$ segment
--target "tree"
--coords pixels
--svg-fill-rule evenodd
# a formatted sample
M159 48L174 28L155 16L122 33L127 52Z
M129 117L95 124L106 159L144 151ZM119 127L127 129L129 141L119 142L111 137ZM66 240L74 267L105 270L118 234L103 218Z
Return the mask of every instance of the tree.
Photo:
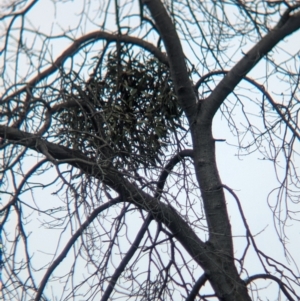
M264 292L260 279L275 283L278 300L298 300L300 296L299 273L287 246L287 226L297 224L300 182L297 167L299 139L299 48L300 4L295 1L162 1L158 0L120 1L54 2L48 7L45 1L14 0L1 5L1 143L1 170L3 262L3 294L5 300L229 300L262 300ZM274 258L262 251L246 217L245 206L236 191L221 182L215 154L217 148L225 144L225 140L235 148L240 156L256 154L258 167L266 168L265 162L272 162L278 182L268 200L274 219L274 226L287 260ZM222 117L228 124L228 138L213 137L213 126ZM232 231L236 219L242 220L241 242L237 241ZM258 261L258 273L251 273L250 261ZM232 199L238 209L238 216L231 217ZM72 19L69 13L76 11ZM248 189L256 189L251 183Z

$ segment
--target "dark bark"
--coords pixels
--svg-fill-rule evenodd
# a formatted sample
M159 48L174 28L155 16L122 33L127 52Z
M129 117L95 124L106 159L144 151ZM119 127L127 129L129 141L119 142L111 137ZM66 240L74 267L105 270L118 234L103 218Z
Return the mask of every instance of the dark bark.
M293 14L288 10L279 22L277 26L258 42L224 77L207 99L198 101L186 65L185 58L179 38L171 18L160 0L144 0L143 4L148 8L163 41L167 52L167 57L150 43L124 35L116 35L100 32L91 33L76 41L55 61L53 65L31 80L26 86L7 97L4 101L22 93L53 73L82 46L100 39L104 39L108 42L116 42L133 43L151 52L164 63L170 66L173 81L179 101L188 119L193 143L193 149L183 151L171 159L163 171L157 185L157 190L154 196L146 193L137 186L125 178L117 169L113 168L109 159L98 162L94 162L82 153L47 141L38 135L31 134L17 129L0 125L0 137L13 144L17 144L41 153L55 165L67 163L81 170L88 175L96 178L119 194L119 199L98 208L73 236L63 251L51 265L41 283L36 299L40 298L52 272L67 254L74 242L97 215L102 210L118 202L127 202L149 213L149 224L150 217L163 224L167 227L190 255L204 269L204 274L195 285L187 300L192 300L197 295L197 291L208 279L218 299L224 301L251 301L246 285L256 277L249 278L247 282L242 281L235 265L231 227L227 211L226 201L215 158L215 141L212 135L212 119L224 101L251 69L281 41L286 37L300 28L300 12ZM171 205L161 202L159 198L170 171L185 156L192 157L201 194L204 207L206 220L208 225L209 237L206 242L202 242L191 227ZM115 283L138 246L146 229L146 225L136 239L137 245L133 246L124 261L117 270L104 298L108 298ZM274 278L265 275L265 277L277 281L286 295L291 301L291 297L284 285Z
M243 57L227 74L224 78L217 86L206 100L203 105L205 113L201 115L201 119L206 118L211 120L227 96L231 93L244 77L248 74L250 70L254 68L258 62L274 48L277 44L300 28L300 11L288 17L288 18L284 23L280 20L277 26L265 36L251 49Z
M104 166L93 162L78 151L74 151L65 147L48 142L34 135L16 129L0 126L0 136L18 144L22 145L42 153L51 161L55 164L67 163L82 170L86 173L99 179L104 183L119 193L122 201L131 203L151 214L155 220L166 225L191 256L205 271L207 277L216 291L217 296L222 300L247 300L242 298L243 291L246 290L245 286L238 276L234 264L232 255L228 253L226 246L216 247L217 243L208 242L204 244L186 222L174 208L161 202L142 191L122 177L118 172L108 165ZM231 237L226 237L216 234L215 236L226 243L231 242ZM215 209L218 210L218 203L214 202Z
M185 59L175 27L162 4L159 0L144 1L151 14L163 39L167 52L172 75L178 96L190 122L194 151L194 162L196 173L202 196L209 230L209 239L207 243L207 254L209 258L202 266L219 299L224 301L251 300L245 284L240 278L234 263L233 246L231 228L227 211L225 198L216 163L215 152L215 141L212 135L212 119L222 103L244 77L260 60L264 56L273 49L275 45L300 27L300 12L289 17L289 12L284 15L276 27L251 49L237 65L229 72L206 100L199 103L197 112L195 110L196 98L191 87L185 64ZM195 112L198 113L195 119Z
M208 120L202 117L201 106L200 108L197 120L195 120L196 95L188 77L187 69L185 63L185 59L177 33L173 24L162 4L159 0L145 1L159 30L165 45L169 59L172 77L180 100L189 120L192 132L194 151L194 161L196 173L202 196L210 235L209 240L206 245L206 250L207 260L202 262L202 266L219 299L224 301L251 300L248 295L246 286L241 280L234 264L233 249L230 225L226 207L225 199L215 160L215 142L212 136L211 131L212 117Z

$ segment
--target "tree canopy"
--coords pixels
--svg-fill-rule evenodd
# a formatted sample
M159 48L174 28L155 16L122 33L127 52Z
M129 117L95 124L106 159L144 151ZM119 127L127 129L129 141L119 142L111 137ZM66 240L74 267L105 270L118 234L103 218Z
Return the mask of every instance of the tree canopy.
M266 300L300 300L299 260L293 256L299 218L299 201L300 79L300 1L241 1L153 0L59 1L11 0L0 3L0 96L0 170L2 257L2 292L4 300L209 300L235 301ZM257 166L257 175L251 175L250 169L232 166L234 152L238 161L250 157L249 166ZM244 173L252 177L243 192L232 186ZM266 249L259 237L268 231L270 227L271 234L267 242L275 252ZM221 161L232 180L229 185L220 177ZM268 208L271 218L259 218L263 206ZM259 190L271 182L272 186L266 195ZM251 199L252 191L258 191L259 199ZM265 183L258 182L263 176Z

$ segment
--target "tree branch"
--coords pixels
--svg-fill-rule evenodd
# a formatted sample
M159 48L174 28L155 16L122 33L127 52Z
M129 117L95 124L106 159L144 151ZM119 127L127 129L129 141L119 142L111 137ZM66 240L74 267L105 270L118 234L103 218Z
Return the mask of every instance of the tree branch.
M43 159L35 164L23 177L17 189L16 189L12 198L6 205L4 205L0 211L0 214L8 208L16 203L24 186L27 182L29 178L33 175L33 173L41 167L44 163L48 162L48 160L47 159Z
M209 239L206 245L207 262L202 262L202 266L208 277L217 296L221 300L250 300L246 287L242 282L237 272L233 259L233 248L231 228L227 211L224 193L221 187L221 182L216 164L215 155L215 142L212 136L212 131L211 127L213 115L211 108L205 109L201 106L201 110L197 110L197 98L189 77L182 48L174 24L160 0L144 0L145 5L147 6L159 30L165 45L169 60L172 78L179 101L189 121L192 136L194 153L194 162L197 178L201 191L207 223L209 231ZM199 106L204 103L200 101Z
M268 92L263 85L261 85L254 80L246 76L245 76L241 79L248 82L253 85L264 94L269 102L280 117L295 136L300 140L300 133L297 132L295 128L293 128L289 121L281 111L278 105L273 99L271 95ZM222 75L227 74L231 71L221 70L216 70L218 71L213 71L206 74L198 80L194 87L196 91L197 90L198 90L202 83L207 79L215 75ZM297 123L293 122L295 126L296 127L297 127Z
M281 41L286 37L300 28L300 12L290 15L289 11L289 18L282 25L282 19L278 23L276 27L265 36L249 51L245 55L231 70L216 87L205 101L201 103L203 107L201 118L207 120L211 120L223 102L250 70L266 55Z
M75 55L79 50L79 49L92 43L98 40L105 40L108 42L122 42L136 45L148 51L154 55L159 61L167 65L169 64L167 56L162 52L158 48L152 44L148 42L138 38L125 35L116 35L101 31L95 31L79 38L73 41L72 45L67 48L53 63L51 66L42 72L41 72L31 80L22 88L9 95L2 99L2 102L8 101L10 99L20 94L28 91L28 90L47 77L52 74L62 66L67 59Z
M24 146L43 154L42 149L46 149L50 157L55 159L54 164L65 162L100 180L118 193L122 197L124 201L131 203L151 214L156 221L165 224L195 261L202 266L207 266L207 262L212 261L211 253L209 250L209 246L202 242L193 230L179 214L170 204L165 204L141 190L135 185L123 178L121 174L105 161L103 162L94 162L90 159L84 156L80 151L76 151L47 141L33 134L27 133L14 128L5 127L0 125L0 137L10 140L14 143Z
M116 269L109 282L108 286L105 291L101 299L101 301L107 301L110 296L117 281L120 276L135 253L138 248L141 241L142 241L143 237L147 230L152 219L151 214L149 214L144 222L135 239L125 256L119 265Z
M199 292L200 288L204 285L207 280L207 276L204 272L204 274L200 276L200 277L196 282L193 287L189 295L186 299L185 301L194 301L196 297Z
M185 157L189 157L193 158L193 150L191 149L188 149L181 151L173 157L172 157L168 163L165 167L159 178L157 186L157 191L155 194L155 198L158 198L162 192L164 186L167 178L169 174L176 165L178 163L182 161Z
M39 286L36 296L34 300L37 301L41 300L41 296L46 285L52 273L55 269L62 261L67 255L69 251L77 239L81 236L83 232L101 212L105 210L114 205L123 201L122 198L118 197L102 205L95 209L92 213L87 219L73 235L68 242L65 247L60 254L54 261L48 269L43 278Z
M159 31L165 46L169 60L171 72L172 77L177 95L180 103L186 114L191 124L195 118L196 97L187 71L187 67L185 62L185 58L179 38L174 25L171 19L163 5L160 0L145 0L142 2L146 5L150 12L152 17L154 20Z
M276 277L272 275L264 274L259 274L251 276L245 280L246 285L250 284L251 282L257 279L270 279L278 283L278 284L280 288L284 294L288 299L290 301L295 301L289 293L286 286L281 280ZM300 296L294 295L298 298L296 299L299 300L300 298Z

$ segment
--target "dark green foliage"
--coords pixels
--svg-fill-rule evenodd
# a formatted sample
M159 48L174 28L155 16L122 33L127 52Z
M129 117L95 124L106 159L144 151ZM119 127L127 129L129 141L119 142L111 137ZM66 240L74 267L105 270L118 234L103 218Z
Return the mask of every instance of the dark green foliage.
M132 168L155 166L163 152L165 145L169 142L170 136L178 127L182 113L175 94L168 68L150 55L142 53L135 55L126 49L109 53L102 70L103 76L98 73L86 83L82 81L75 85L75 78L67 79L63 86L68 87L64 97L64 101L73 102L74 106L60 112L60 116L66 128L60 133L75 147L100 159L106 159L110 158L114 165Z

